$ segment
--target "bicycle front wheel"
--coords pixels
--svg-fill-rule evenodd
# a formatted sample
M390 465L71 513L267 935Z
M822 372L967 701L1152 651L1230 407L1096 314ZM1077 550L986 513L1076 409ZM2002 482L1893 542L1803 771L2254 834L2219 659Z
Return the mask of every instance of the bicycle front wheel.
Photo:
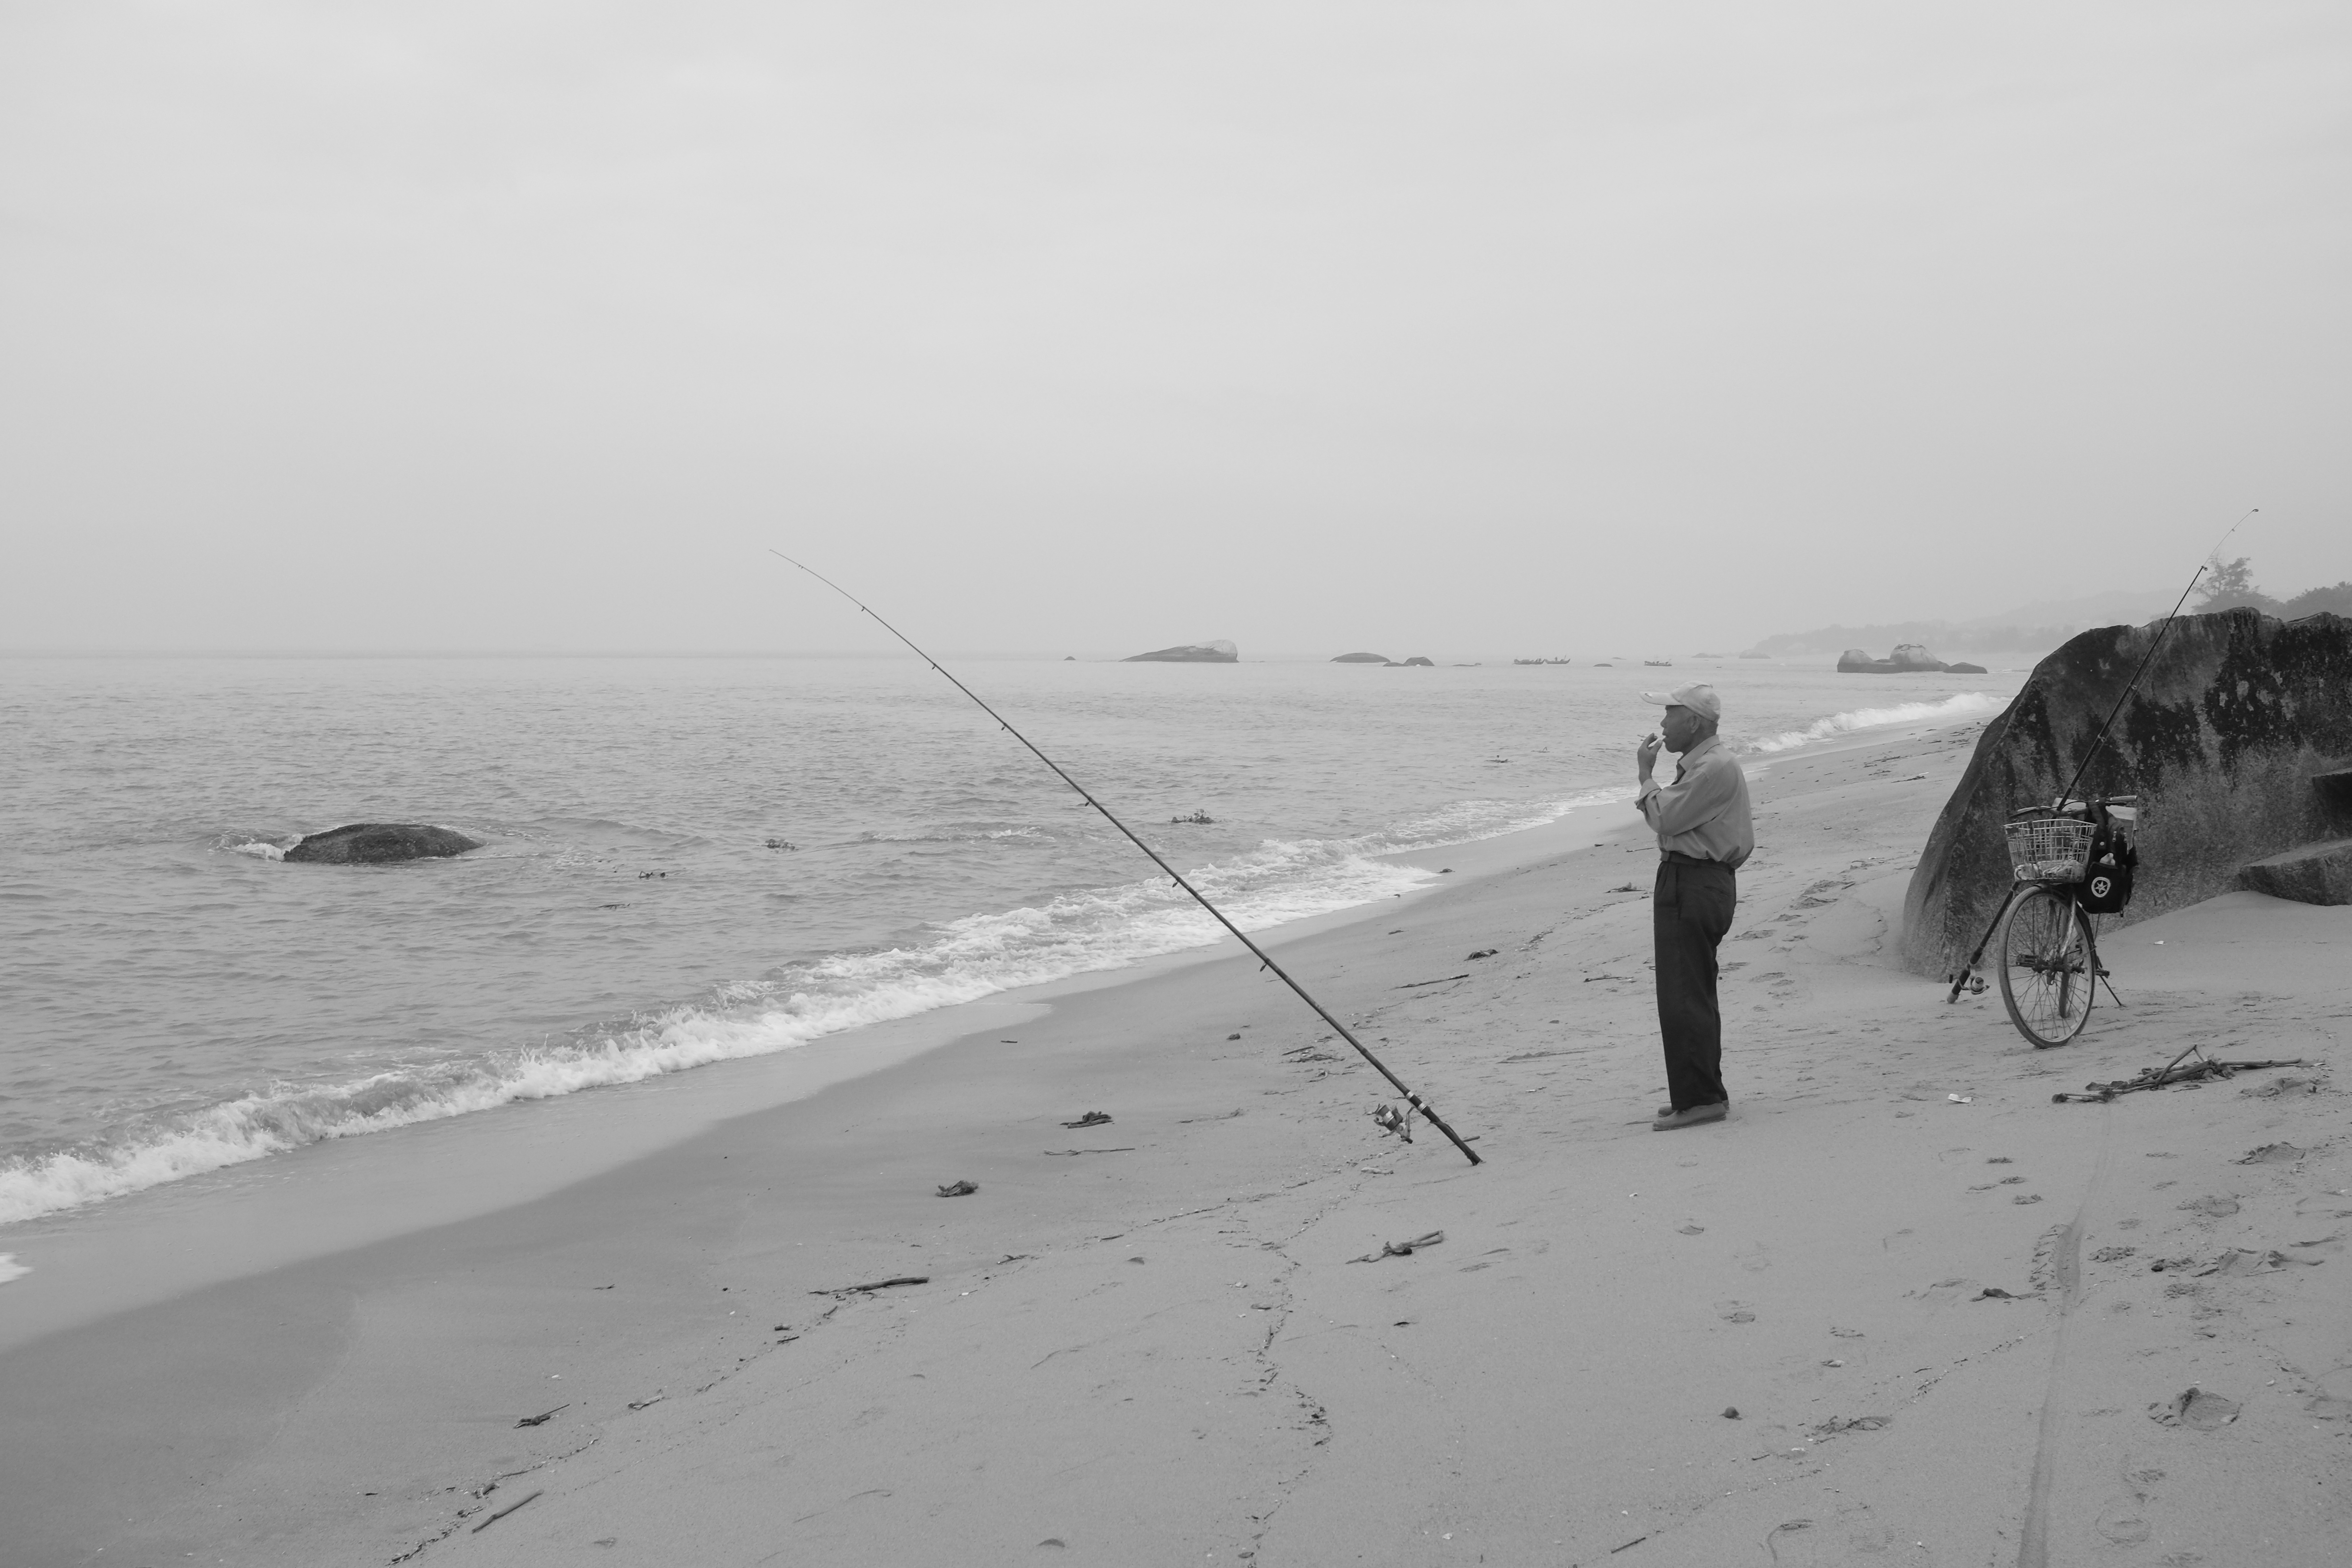
M2019 1031L2037 1047L2053 1047L2070 1042L2084 1027L2093 1000L2094 977L2084 921L2073 899L2044 885L2019 894L2003 920L1999 943L2000 989L2010 1016Z

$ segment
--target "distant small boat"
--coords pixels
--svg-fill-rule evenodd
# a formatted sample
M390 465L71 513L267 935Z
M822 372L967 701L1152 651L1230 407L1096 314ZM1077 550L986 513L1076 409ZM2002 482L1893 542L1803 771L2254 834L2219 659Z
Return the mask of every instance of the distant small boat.
M1663 660L1643 660L1644 667L1654 668L1672 668L1672 661Z
M1566 666L1571 663L1570 659L1562 658L1514 658L1512 662L1515 666Z
M1614 666L1607 662L1596 663L1592 668L1611 668Z

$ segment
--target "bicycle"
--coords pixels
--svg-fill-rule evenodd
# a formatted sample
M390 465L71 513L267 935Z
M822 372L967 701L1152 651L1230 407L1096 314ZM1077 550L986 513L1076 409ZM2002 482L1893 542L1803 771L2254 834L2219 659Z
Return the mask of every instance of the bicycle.
M2119 795L2032 807L2011 813L2006 826L2014 880L2001 911L1997 917L2000 987L2011 1022L2037 1049L2063 1046L2079 1035L2087 1023L2098 984L2108 980L2095 944L2093 910L2084 909L2084 894L2120 909L2112 879L2125 875L2128 863L2089 875L2095 848L2123 844L2117 829L2137 825L2137 795ZM2131 853L2123 847L2108 850L2108 858Z

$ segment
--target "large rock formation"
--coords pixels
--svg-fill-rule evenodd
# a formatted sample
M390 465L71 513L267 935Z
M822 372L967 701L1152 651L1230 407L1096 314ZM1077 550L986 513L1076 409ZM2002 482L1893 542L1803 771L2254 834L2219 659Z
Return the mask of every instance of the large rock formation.
M2237 887L2242 867L2287 850L2343 836L2352 826L2314 780L2339 769L2352 748L2352 621L2324 613L2287 623L2246 609L2179 618L2082 781L2084 793L2141 795L2141 858L2128 923ZM2041 661L2007 710L1986 726L1969 765L1931 834L1906 895L1903 950L1913 968L1940 975L1963 961L2011 885L2003 825L2011 809L2051 802L2070 779L2162 625L2085 631Z
M353 824L306 837L284 853L285 861L329 864L381 864L422 858L452 857L480 847L480 842L447 828L409 824Z
M1230 641L1218 640L1198 645L1181 645L1128 657L1126 662L1234 663L1238 661L1236 646Z
M1862 648L1848 648L1842 653L1836 668L1842 673L1884 673L1942 672L1950 668L1936 658L1925 647L1916 644L1898 644L1886 659L1876 659Z
M2352 905L2352 837L2304 847L2252 862L2241 870L2240 886L2274 897L2319 905Z

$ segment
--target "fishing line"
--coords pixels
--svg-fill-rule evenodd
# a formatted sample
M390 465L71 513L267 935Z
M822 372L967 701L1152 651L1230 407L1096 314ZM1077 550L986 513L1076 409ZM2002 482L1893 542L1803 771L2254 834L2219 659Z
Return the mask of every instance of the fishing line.
M2074 792L2106 738L2110 729L2158 652L2187 599L2205 573L2215 568L2221 549L2241 527L2260 510L2254 507L2238 520L2221 537L2194 574L2110 712L2065 790L2059 795L2056 805L2063 809L2065 802L2074 798Z
M1048 767L1184 890L1288 987L1384 1078L1408 1103L1439 1131L1475 1165L1483 1163L1479 1154L1440 1117L1434 1108L1417 1096L1347 1027L1188 880L1068 773L943 666L856 597L813 568L772 548L769 551L842 595L925 661Z

